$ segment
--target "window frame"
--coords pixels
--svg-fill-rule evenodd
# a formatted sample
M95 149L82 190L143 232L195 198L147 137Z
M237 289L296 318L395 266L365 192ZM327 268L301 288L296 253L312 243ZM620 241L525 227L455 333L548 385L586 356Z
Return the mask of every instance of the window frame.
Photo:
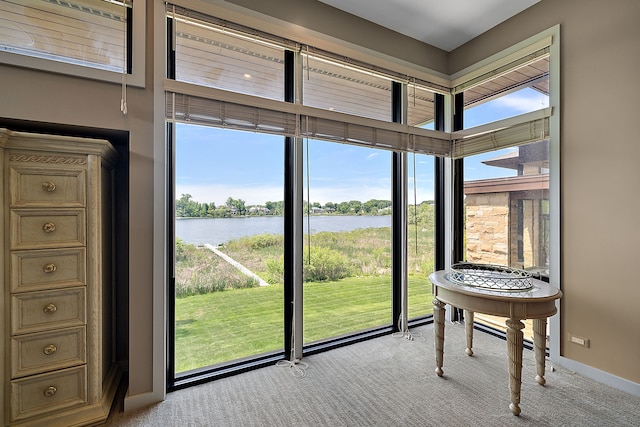
M550 148L551 161L550 170L556 174L551 183L550 203L556 205L550 221L551 242L550 240L552 266L550 275L558 287L560 266L559 259L560 247L559 221L560 215L559 192L559 126L560 122L559 105L559 25L528 39L471 66L449 77L447 84L450 91L443 93L445 106L444 131L425 131L424 136L436 140L454 139L452 129L454 120L452 104L456 86L470 80L475 80L491 70L509 63L521 56L523 51L537 51L542 44L550 45L550 56L552 61L550 71L550 90L552 94L549 105L553 112L548 118L550 139L554 142ZM255 100L248 96L213 89L201 90L195 86L166 79L162 82L165 94L178 93L202 96L206 93L205 98L215 99L257 108L273 109L282 112L343 123L360 123L365 126L423 136L418 132L399 127L397 123L380 124L378 120L359 118L345 118L343 113L323 111L300 104L284 106L285 102L266 100ZM439 226L444 229L445 240L436 251L436 256L444 258L445 268L451 265L454 250L453 245L455 230L453 224L455 198L454 181L455 160L451 156L452 151L447 154L438 151L438 156L444 156L440 166L444 187L444 219ZM304 354L308 355L345 344L381 335L385 330L365 331L349 340L339 340L325 343L313 348L305 348ZM553 332L553 338L558 340L553 345L554 350L559 352L559 316L555 316L550 322ZM309 134L297 133L291 136L292 140L299 141L301 137L314 137ZM225 14L219 15L215 8L206 11L203 4L203 12L225 17ZM245 17L236 21L242 24L251 20ZM433 81L440 81L440 76L433 74ZM179 4L187 0L173 0ZM238 368L245 371L249 366ZM409 146L402 149L408 151Z

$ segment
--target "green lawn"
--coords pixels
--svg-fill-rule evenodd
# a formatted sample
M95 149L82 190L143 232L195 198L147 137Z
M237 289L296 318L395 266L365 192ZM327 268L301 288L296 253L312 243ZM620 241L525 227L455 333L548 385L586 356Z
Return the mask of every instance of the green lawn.
M180 372L282 349L283 345L283 285L276 284L271 286L241 289L229 289L223 291L190 296L176 299L176 372ZM332 282L308 282L304 284L304 343L316 341L390 323L391 311L390 276L369 276L365 277L354 277ZM431 313L431 285L426 275L412 275L409 279L409 317L415 317Z

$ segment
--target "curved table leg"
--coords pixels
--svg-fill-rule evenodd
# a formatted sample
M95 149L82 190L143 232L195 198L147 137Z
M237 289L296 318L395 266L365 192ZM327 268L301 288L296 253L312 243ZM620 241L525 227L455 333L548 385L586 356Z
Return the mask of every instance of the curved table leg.
M547 321L546 317L541 319L534 319L533 324L535 355L537 375L536 376L536 380L540 385L544 385L547 381L544 379L545 371L546 345L546 327Z
M507 340L509 363L510 387L510 393L511 401L510 408L512 412L516 416L520 414L521 410L519 406L520 400L522 365L523 341L523 332L524 324L518 319L510 319L506 320L507 332Z
M433 313L434 321L434 338L435 342L436 364L436 374L441 377L443 374L442 366L443 368L444 331L445 323L444 325L445 313L445 304L437 299L433 300L434 309Z
M465 351L468 356L473 356L473 349L472 351L473 344L473 333L474 315L473 311L464 310L464 315L466 338L466 349Z

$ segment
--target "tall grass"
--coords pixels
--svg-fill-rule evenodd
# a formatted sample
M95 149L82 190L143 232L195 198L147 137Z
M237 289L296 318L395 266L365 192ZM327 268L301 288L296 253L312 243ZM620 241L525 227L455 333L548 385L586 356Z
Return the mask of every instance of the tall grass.
M182 297L192 295L198 295L230 289L237 289L254 287L259 285L255 279L242 274L234 267L204 247L197 247L178 240L176 247L176 269L175 273L176 297Z
M305 281L337 280L348 277L390 276L391 272L391 228L368 228L344 232L322 232L304 237L304 251L303 260ZM253 287L259 285L256 281L244 275L209 250L184 243L178 239L176 246L176 295L179 297L240 288ZM283 283L284 269L284 259L283 255L284 239L282 235L263 234L232 240L218 249L243 265L269 283ZM419 229L416 242L416 227L410 224L408 232L408 269L410 273L429 274L433 269L433 232Z

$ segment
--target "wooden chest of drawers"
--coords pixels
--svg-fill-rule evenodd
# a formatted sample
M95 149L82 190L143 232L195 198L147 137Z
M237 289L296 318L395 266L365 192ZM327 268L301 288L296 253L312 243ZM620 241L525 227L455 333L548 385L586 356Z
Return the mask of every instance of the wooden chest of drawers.
M96 424L106 419L119 381L119 375L114 356L113 317L114 288L112 255L113 251L113 168L117 153L107 141L21 133L0 129L0 192L3 205L0 215L2 241L0 271L5 283L0 296L3 315L0 344L0 399L3 403L0 412L2 425L31 425L64 426Z

